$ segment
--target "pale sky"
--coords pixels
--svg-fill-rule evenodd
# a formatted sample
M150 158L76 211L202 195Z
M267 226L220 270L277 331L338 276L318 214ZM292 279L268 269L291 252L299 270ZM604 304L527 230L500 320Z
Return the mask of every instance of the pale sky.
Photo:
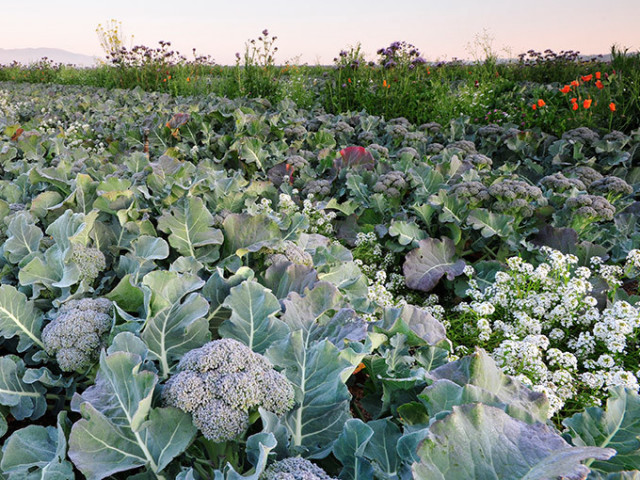
M258 37L263 28L278 36L276 62L282 64L299 56L299 63L329 64L340 50L360 42L369 59L375 59L376 50L400 39L416 45L427 60L471 58L468 48L475 36L485 31L494 38L493 49L503 57L516 55L529 49L578 50L584 54L608 53L613 43L636 51L640 50L640 0L591 0L569 1L547 0L324 0L320 1L250 0L196 0L174 1L105 0L100 2L89 0L0 0L0 48L51 47L89 55L103 55L95 31L97 25L115 19L120 20L126 33L134 34L133 43L156 47L159 40L172 41L172 47L189 56L194 46L199 53L212 55L219 64L233 64L235 52L243 53L246 40Z

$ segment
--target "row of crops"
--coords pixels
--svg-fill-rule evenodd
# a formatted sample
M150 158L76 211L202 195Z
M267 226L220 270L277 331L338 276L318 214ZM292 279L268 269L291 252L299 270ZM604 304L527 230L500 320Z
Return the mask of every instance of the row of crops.
M627 133L576 128L557 136L509 125L476 125L464 116L444 125L383 118L359 112L336 115L302 109L286 98L275 106L265 99L172 96L160 93L39 84L0 83L0 430L2 446L0 478L15 479L369 479L547 479L551 478L640 479L639 371L640 181L640 130Z

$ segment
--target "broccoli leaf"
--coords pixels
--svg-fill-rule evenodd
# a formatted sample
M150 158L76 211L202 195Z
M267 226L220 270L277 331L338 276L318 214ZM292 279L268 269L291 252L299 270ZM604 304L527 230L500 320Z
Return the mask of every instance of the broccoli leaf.
M479 480L502 478L529 480L539 480L558 477L579 479L586 477L590 469L579 462L591 458L606 460L615 454L615 450L592 447L571 447L552 427L539 423L531 425L511 417L500 409L480 404L470 404L454 408L453 412L430 426L428 437L419 448L420 463L413 463L414 478L427 478L436 480L473 478Z
M472 226L475 230L480 230L481 235L486 238L488 238L496 235L500 237L507 237L512 233L514 217L507 215L495 213L485 209L475 209L470 212L467 218L467 223Z
M170 461L185 450L198 430L193 426L190 415L174 408L151 408L151 401L158 377L152 372L140 371L141 359L138 355L126 352L117 352L107 356L103 350L100 360L100 368L95 385L86 390L83 395L74 397L72 407L84 417L73 425L69 440L69 456L77 468L90 480L99 480L115 473L145 466L155 474L166 468Z
M6 441L3 447L3 453L0 468L9 480L16 480L30 478L39 478L53 480L73 480L75 477L71 463L65 460L67 444L63 425L66 419L66 412L59 412L57 423L57 427L45 427L37 425L30 425L14 432Z
M364 457L365 449L371 440L374 433L372 428L359 419L350 419L345 424L342 432L334 444L333 449L334 456L343 464L343 468L340 474L340 479L353 480L368 479L373 478L373 469L371 463Z
M309 344L307 336L306 341L301 329L290 334L287 339L271 347L267 353L268 358L276 365L283 367L285 375L294 386L296 407L283 417L283 423L291 435L291 450L312 458L322 458L330 452L334 441L341 434L345 422L350 418L349 405L350 395L346 386L341 379L341 374L345 369L354 367L350 362L340 358L338 349L327 340Z
M230 294L222 306L231 310L231 317L222 324L219 330L221 336L235 339L243 343L256 352L262 354L275 342L286 336L290 329L280 320L274 318L276 313L280 312L281 308L278 299L267 289L256 282L246 281L241 284L230 289Z
M32 301L28 301L26 296L14 287L9 285L2 285L0 288L0 336L7 338L11 338L18 334L20 340L18 346L18 351L21 352L27 349L34 344L43 349L45 348L40 338L40 333L42 322L42 316L39 310L36 309Z
M453 241L446 236L441 240L432 238L428 238L419 242L419 247L411 251L407 256L403 265L403 270L407 286L413 289L428 292L432 290L445 274L450 281L463 273L465 265L464 260L454 260L455 248Z
M282 237L280 229L276 223L263 215L252 216L247 214L230 214L225 219L223 223L223 227L225 239L224 250L227 256L235 254L241 256L248 252L258 252L261 248L272 246L278 242Z
M197 259L203 258L211 252L200 247L219 245L223 243L224 238L221 231L212 227L214 221L213 216L207 209L202 199L198 197L188 197L181 204L172 208L170 212L163 214L158 220L158 229L169 234L169 243L182 255L191 256Z
M606 411L599 407L591 407L563 421L563 425L569 428L569 433L575 445L584 446L613 447L617 452L617 456L606 462L595 462L590 466L594 469L606 472L616 472L626 470L640 470L640 396L634 391L620 387L611 388L611 395L608 399Z
M46 411L45 389L40 383L36 381L30 383L24 382L26 371L24 361L14 356L0 357L0 396L0 405L10 407L10 413L15 419L20 420L27 418L35 419L41 417Z
M9 223L7 234L8 237L3 246L4 254L8 261L14 264L26 264L39 249L40 242L43 237L43 233L34 223L29 214L23 213L13 217Z

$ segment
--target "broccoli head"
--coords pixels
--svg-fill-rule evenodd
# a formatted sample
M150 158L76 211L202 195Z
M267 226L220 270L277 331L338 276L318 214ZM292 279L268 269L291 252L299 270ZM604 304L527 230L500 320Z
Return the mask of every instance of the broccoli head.
M175 407L192 414L194 424L206 438L218 442L231 440L244 432L249 425L249 413L261 407L278 415L283 414L292 408L294 403L294 394L293 387L283 375L275 371L271 363L263 356L254 352L242 343L232 339L221 339L207 343L202 347L191 351L184 355L178 366L178 373L172 376L166 384L162 393L165 404Z
M398 198L402 196L407 187L406 177L404 173L400 171L391 171L380 176L376 184L374 185L373 190L377 193L381 193L392 198Z
M74 244L72 247L71 261L75 263L80 271L80 275L89 282L93 282L98 277L99 273L106 268L106 260L104 254L99 249L88 247L78 244Z
M439 143L430 143L430 144L426 146L426 154L429 155L435 155L439 153L445 148L443 144Z
M572 177L578 178L588 189L594 181L604 178L602 177L604 176L592 168L587 166L579 166L569 170L568 174Z
M464 153L469 155L477 153L476 147L473 141L466 140L460 140L451 143L447 145L446 149L456 149Z
M491 197L486 186L480 182L476 181L471 181L467 182L461 182L452 186L450 190L450 194L466 202L469 208L474 208L489 200Z
M42 340L48 354L55 356L62 371L78 371L89 367L97 358L100 349L103 345L105 334L110 330L112 323L110 312L112 305L110 300L103 298L94 299L89 298L78 300L71 300L59 308L57 317L50 323L45 326L42 332Z
M597 132L586 127L579 127L574 129L573 129L566 132L562 135L562 139L582 143L588 145L596 141L600 138Z
M304 187L303 192L305 196L312 195L317 198L326 196L330 194L331 190L331 181L327 180L312 180Z
M493 207L495 211L524 218L533 216L536 206L543 206L547 203L540 189L523 181L517 180L506 179L495 183L489 187L488 192L495 200Z
M540 180L540 184L547 189L560 193L573 188L580 190L586 190L585 184L578 178L567 178L562 173L558 172L551 175L545 176Z
M293 242L286 240L272 250L273 252L269 257L269 263L276 263L281 260L287 261L298 265L313 266L313 258L310 254Z
M286 164L291 166L292 167L297 170L302 169L307 165L308 165L308 161L303 157L299 155L292 155L286 158Z
M319 467L308 460L301 457L290 457L276 462L269 466L260 477L260 480L334 480L326 472Z
M575 220L578 219L585 220L589 222L606 221L612 220L616 210L614 206L605 198L600 196L586 195L579 195L575 197L567 199L566 203L566 207L571 210Z
M590 187L590 191L609 197L616 197L633 194L633 187L624 180L615 176L605 176L591 183Z
M490 169L492 165L492 159L482 154L475 153L469 155L464 158L464 162L472 165L475 169L479 170L484 169Z

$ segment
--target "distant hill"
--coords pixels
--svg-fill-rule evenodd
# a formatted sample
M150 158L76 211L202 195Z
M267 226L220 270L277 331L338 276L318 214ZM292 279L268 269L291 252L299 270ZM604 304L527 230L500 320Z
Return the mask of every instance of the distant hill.
M71 64L79 66L91 66L95 65L97 58L87 55L79 54L56 48L32 48L10 49L4 49L0 48L0 64L9 64L15 61L26 65L30 63L36 62L44 57L46 57L55 63Z

